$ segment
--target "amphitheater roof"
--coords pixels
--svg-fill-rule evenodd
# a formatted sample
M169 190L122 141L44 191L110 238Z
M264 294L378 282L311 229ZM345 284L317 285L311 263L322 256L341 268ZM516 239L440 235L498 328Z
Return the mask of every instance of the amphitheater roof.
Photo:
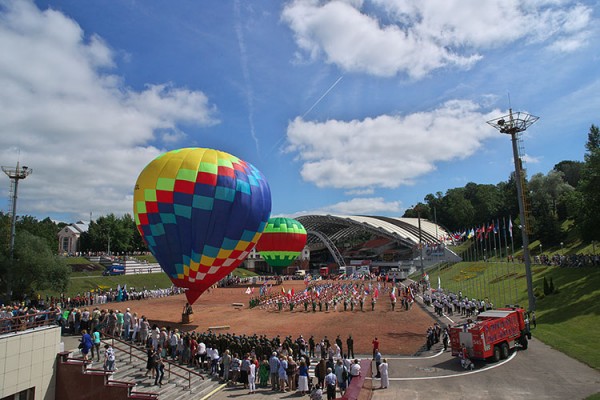
M410 248L419 243L419 218L401 218L378 216L352 216L330 215L305 215L296 218L306 228L308 235L308 243L316 243L320 239L312 233L318 233L325 236L333 242L337 242L363 231L367 231L400 243ZM421 219L421 234L423 243L432 242L438 242L448 234L441 226L425 219Z

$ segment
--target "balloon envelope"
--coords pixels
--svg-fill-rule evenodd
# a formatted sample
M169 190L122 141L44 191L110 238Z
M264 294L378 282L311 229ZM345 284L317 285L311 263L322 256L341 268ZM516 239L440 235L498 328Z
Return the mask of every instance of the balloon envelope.
M289 218L274 217L269 219L261 237L257 244L257 249L264 260L278 272L279 272L292 263L302 251L306 243L307 237L306 230L299 221Z
M186 295L190 305L208 288L235 269L246 257L260 237L271 212L271 198L269 185L260 171L250 164L232 155L218 150L199 148L185 148L165 153L149 163L139 175L134 192L134 215L137 227L144 240L164 271L176 286L187 288Z

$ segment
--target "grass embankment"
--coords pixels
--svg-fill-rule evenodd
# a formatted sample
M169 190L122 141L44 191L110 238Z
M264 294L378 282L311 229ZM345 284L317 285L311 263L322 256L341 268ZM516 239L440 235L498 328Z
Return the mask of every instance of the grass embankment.
M532 265L533 285L541 295L536 301L537 328L532 332L535 336L547 344L570 356L579 360L596 369L600 369L600 349L597 345L600 340L600 268L566 268ZM456 293L460 291L469 298L488 299L496 306L502 306L508 304L518 304L528 309L528 298L524 264L495 262L464 262L449 266L444 266L429 271L431 286L437 289L439 276L442 288ZM556 292L543 297L543 284L544 276L548 282L552 281Z
M68 287L65 294L72 297L93 290L99 290L115 289L119 285L139 289L144 287L148 289L161 288L166 288L171 286L171 282L167 275L161 272L159 273L110 276L102 276L103 269L99 271L83 272L72 272ZM238 268L233 271L233 276L246 277L255 276L255 273L242 268ZM60 295L60 293L48 291L42 295L56 296Z

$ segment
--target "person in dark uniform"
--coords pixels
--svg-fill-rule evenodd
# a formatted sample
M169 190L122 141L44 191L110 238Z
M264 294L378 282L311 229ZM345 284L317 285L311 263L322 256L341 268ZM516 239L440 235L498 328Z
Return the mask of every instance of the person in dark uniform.
M351 335L350 334L346 341L347 343L347 353L348 357L353 358L355 358L354 354L353 345L353 339Z

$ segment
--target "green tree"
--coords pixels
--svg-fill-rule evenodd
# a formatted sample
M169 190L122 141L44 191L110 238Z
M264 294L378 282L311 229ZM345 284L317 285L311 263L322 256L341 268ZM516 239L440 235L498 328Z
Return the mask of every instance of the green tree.
M85 252L90 251L97 252L128 253L139 250L145 250L146 247L137 231L134 220L130 214L126 214L120 218L116 217L113 213L105 216L100 217L95 221L91 222L87 232L81 235L81 250Z
M555 165L553 169L564 174L564 179L568 184L574 188L577 188L581 177L581 173L584 163L579 161L565 161L560 162Z
M581 173L581 178L578 188L581 194L581 207L576 217L576 221L581 233L582 239L587 241L600 239L600 139L600 131L597 126L592 125L588 134L588 140L586 144L586 153L584 157L585 163Z
M534 234L543 242L549 244L558 244L563 238L562 236L561 225L558 219L558 206L560 202L564 200L566 194L574 189L564 181L562 172L552 170L546 175L540 173L533 175L528 185L531 207L533 230Z
M50 249L54 252L58 252L58 237L59 227L48 217L41 221L38 221L35 217L26 215L26 216L17 217L16 230L21 230L29 232L33 235L43 239L47 244Z
M35 293L51 288L61 291L65 291L68 284L71 269L63 260L52 252L44 238L37 237L26 231L20 231L16 233L14 252L14 257L11 261L7 249L0 254L0 284L7 299L22 299L34 297Z

